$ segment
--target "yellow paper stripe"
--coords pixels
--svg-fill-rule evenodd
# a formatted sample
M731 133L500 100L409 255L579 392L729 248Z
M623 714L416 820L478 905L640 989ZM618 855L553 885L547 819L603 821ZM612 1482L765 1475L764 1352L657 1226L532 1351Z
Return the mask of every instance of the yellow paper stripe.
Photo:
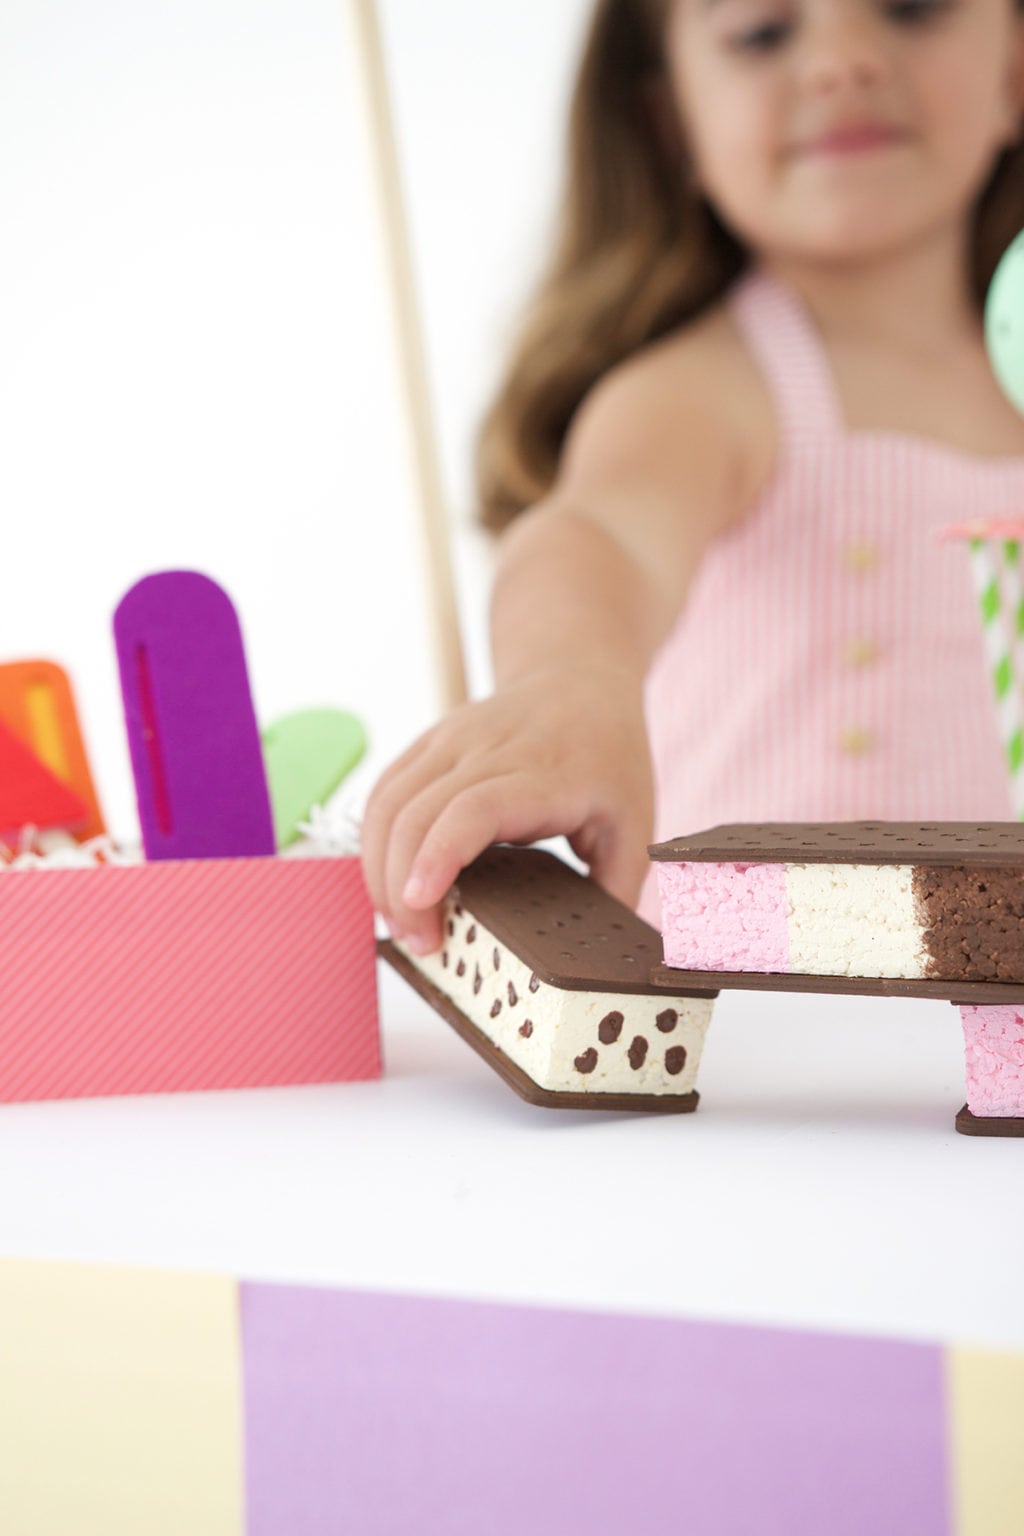
M26 704L35 755L59 778L66 781L71 774L51 689L48 683L37 682L29 684L26 693Z
M241 1377L237 1285L226 1278L7 1260L0 1261L0 1531L19 1536L239 1536L243 1530Z
M947 1350L947 1369L950 1392L953 1488L957 1536L1020 1536L1024 1529L1024 1355L955 1347Z

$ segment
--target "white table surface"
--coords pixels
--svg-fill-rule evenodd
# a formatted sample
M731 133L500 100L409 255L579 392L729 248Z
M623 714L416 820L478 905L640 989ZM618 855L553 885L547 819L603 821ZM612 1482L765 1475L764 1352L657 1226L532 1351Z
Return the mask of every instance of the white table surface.
M243 1278L769 1324L1024 1348L1024 1140L962 1138L952 1127L964 1097L959 1016L949 1004L927 1001L753 993L724 993L717 1004L698 1081L703 1103L693 1116L634 1116L543 1110L523 1103L388 967L380 967L386 1074L380 1082L311 1088L0 1106L0 1254L225 1272Z

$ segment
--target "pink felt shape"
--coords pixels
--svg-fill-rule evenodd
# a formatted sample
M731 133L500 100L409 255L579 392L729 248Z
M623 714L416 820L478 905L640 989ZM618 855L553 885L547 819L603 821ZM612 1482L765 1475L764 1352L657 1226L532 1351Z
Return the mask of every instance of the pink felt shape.
M331 1082L376 1077L380 1071L373 917L358 858L288 860L258 858L153 862L146 865L0 872L0 972L5 980L0 1013L0 1101Z
M986 1006L962 1006L960 1010L965 1040L967 1106L974 1115L991 1117L1024 1117L1024 1008L1005 1005Z
M661 862L657 866L665 963L676 968L699 970L787 972L789 968L789 945L784 864L757 864L679 863Z

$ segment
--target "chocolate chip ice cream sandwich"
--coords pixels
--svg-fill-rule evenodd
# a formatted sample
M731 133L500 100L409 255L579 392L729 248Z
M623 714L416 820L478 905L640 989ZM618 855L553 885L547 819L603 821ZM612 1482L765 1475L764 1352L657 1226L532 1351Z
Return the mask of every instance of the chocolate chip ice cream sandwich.
M443 947L427 957L412 956L397 940L383 941L379 950L517 1092L532 1103L556 1107L682 1112L697 1108L696 1074L716 991L712 988L671 990L651 985L650 972L661 956L661 935L598 885L544 850L500 845L487 850L462 872L445 905Z

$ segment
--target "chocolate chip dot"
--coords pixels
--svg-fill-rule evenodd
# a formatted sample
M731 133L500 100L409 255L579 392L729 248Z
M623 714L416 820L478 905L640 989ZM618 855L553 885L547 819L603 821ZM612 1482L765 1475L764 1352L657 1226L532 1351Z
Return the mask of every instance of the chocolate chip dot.
M631 1042L628 1053L628 1057L631 1068L635 1071L640 1069L645 1061L648 1050L648 1043L645 1037L637 1036Z
M526 1019L519 1029L519 1034L526 1039L532 1036L534 1026L530 1019Z
M475 941L477 932L475 924L471 924L466 933L466 943L472 943Z
M518 995L515 986L510 980L507 989L509 1006L514 1007L518 1001Z
M497 1017L501 1013L502 1005L500 999L495 999L490 1010L490 1017L493 1018Z
M532 973L529 984L529 989L531 993L535 993L539 990L540 982L536 973Z
M449 957L447 949L442 950L442 964L444 968L447 968L449 964Z
M496 946L493 951L493 959L494 969L497 971L500 967L500 951Z
M473 990L474 996L478 994L481 988L483 979L478 965L475 969L473 985Z
M464 959L460 958L456 967L456 975L461 978L466 974L466 965Z
M588 1074L593 1072L597 1064L598 1058L598 1054L595 1048L590 1048L582 1054L576 1057L574 1063L577 1070L582 1074Z
M447 931L449 937L454 936L455 930L455 924L453 920L449 918L446 925Z
M666 1051L665 1062L666 1071L671 1075L677 1075L682 1072L686 1062L686 1049L682 1046L675 1046Z
M599 1040L604 1044L612 1044L619 1039L625 1018L621 1012L613 1011L605 1016L600 1022L598 1029Z
M461 917L463 914L463 908L461 903L456 903L454 907L454 912L456 916Z
M666 1009L659 1013L656 1018L656 1026L659 1031L663 1033L668 1033L674 1030L678 1021L678 1014L676 1010L670 1009Z

